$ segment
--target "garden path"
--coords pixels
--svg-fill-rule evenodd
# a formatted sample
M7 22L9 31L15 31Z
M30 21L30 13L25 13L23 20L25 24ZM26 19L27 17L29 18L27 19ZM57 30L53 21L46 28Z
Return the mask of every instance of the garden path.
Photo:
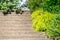
M15 14L13 11L12 14L9 14L5 16L0 12L0 40L50 40L45 36L44 32L34 32L33 28L30 26L32 26L32 22L30 18L30 14L31 16L30 12L25 12L21 15L19 14Z

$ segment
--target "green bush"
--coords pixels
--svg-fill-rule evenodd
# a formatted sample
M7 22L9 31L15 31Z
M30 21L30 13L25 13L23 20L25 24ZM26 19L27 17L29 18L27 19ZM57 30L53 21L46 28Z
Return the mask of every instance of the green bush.
M10 9L11 10L17 7L18 8L17 6L19 1L20 0L8 0L10 1L6 0L0 0L0 10L6 10Z
M31 16L33 23L32 27L36 30L34 31L45 31L45 32L48 37L53 38L55 37L60 38L60 14L55 14L45 11L44 13L43 10L37 10L33 12Z
M32 27L36 30L34 31L45 31L46 35L50 38L58 38L56 39L60 40L60 0L31 0L27 1L30 2L28 4L30 5L28 5L31 10L33 11L31 16L33 24L32 23Z
M40 8L41 6L41 4L42 0L28 0L27 3L30 10L33 11Z
M31 11L35 11L37 9L43 8L43 10L47 10L48 12L55 13L59 13L60 11L60 0L28 0L27 4L28 2L28 7L29 7Z
M47 12L44 13L43 10L38 10L34 12L33 12L31 16L32 18L33 24L33 28L37 31L41 31L46 29L46 23L50 20L52 19L52 14L51 14Z
M43 2L43 6L44 10L47 10L48 12L55 13L59 13L60 11L60 0L46 0Z

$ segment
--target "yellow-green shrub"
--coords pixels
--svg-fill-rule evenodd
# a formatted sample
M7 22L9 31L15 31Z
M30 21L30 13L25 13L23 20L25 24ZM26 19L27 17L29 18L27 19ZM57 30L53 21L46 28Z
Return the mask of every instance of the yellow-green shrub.
M43 13L43 11L42 10L38 10L34 12L33 12L31 16L33 20L32 19L33 23L33 26L32 27L37 31L41 31L46 29L46 22L49 20L51 20L53 15L47 12Z
M37 10L33 12L31 16L33 23L32 27L36 30L34 31L45 31L48 37L55 37L60 38L60 14L55 14L47 12L48 11L43 12L43 10Z

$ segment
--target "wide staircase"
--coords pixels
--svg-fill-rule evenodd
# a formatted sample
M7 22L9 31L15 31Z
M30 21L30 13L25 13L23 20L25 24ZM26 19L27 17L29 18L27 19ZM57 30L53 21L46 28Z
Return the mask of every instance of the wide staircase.
M12 12L12 14L9 14L5 16L1 13L3 12L0 12L0 40L52 40L48 38L47 38L44 32L34 32L34 29L32 27L32 22L30 18L31 13L28 11L26 13L25 11L22 15L20 14L15 14L15 12Z

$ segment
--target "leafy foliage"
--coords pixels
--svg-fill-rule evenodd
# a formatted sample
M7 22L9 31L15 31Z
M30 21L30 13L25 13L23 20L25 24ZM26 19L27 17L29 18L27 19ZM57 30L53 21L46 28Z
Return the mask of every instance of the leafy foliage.
M34 31L45 31L46 35L51 38L55 38L55 37L59 40L60 40L60 0L30 0L32 1L29 0L29 4L28 2L29 6L28 4L29 7L33 12L31 16L33 23L32 27L36 30Z
M42 15L41 13L41 11L38 10L38 11L36 11L32 13L31 17L32 16L32 19L33 19L33 25L32 26L35 29L35 31L42 31L42 30L45 30L45 24L43 23L44 22L44 19L42 19L43 17L41 18ZM42 21L40 22L40 21ZM42 22L42 23L41 22Z
M59 13L60 11L60 0L46 0L43 2L43 6L44 10L46 10L52 13Z
M36 30L34 31L45 31L45 33L46 33L48 37L54 38L55 37L60 38L60 14L55 14L45 11L44 13L43 10L37 10L33 12L31 16L33 23L32 27Z
M33 11L36 9L39 9L41 5L42 0L28 0L27 3L30 10Z
M53 14L47 13L49 12L43 13L43 10L39 10L34 12L33 12L31 16L32 16L33 22L33 26L36 30L37 31L42 31L46 29L46 22L51 19L52 15Z
M44 9L42 10L47 10L48 12L55 13L59 13L60 11L60 0L28 0L28 5L32 12L33 11L37 9L42 8Z
M6 10L10 9L11 10L17 7L19 0L0 0L0 10Z

